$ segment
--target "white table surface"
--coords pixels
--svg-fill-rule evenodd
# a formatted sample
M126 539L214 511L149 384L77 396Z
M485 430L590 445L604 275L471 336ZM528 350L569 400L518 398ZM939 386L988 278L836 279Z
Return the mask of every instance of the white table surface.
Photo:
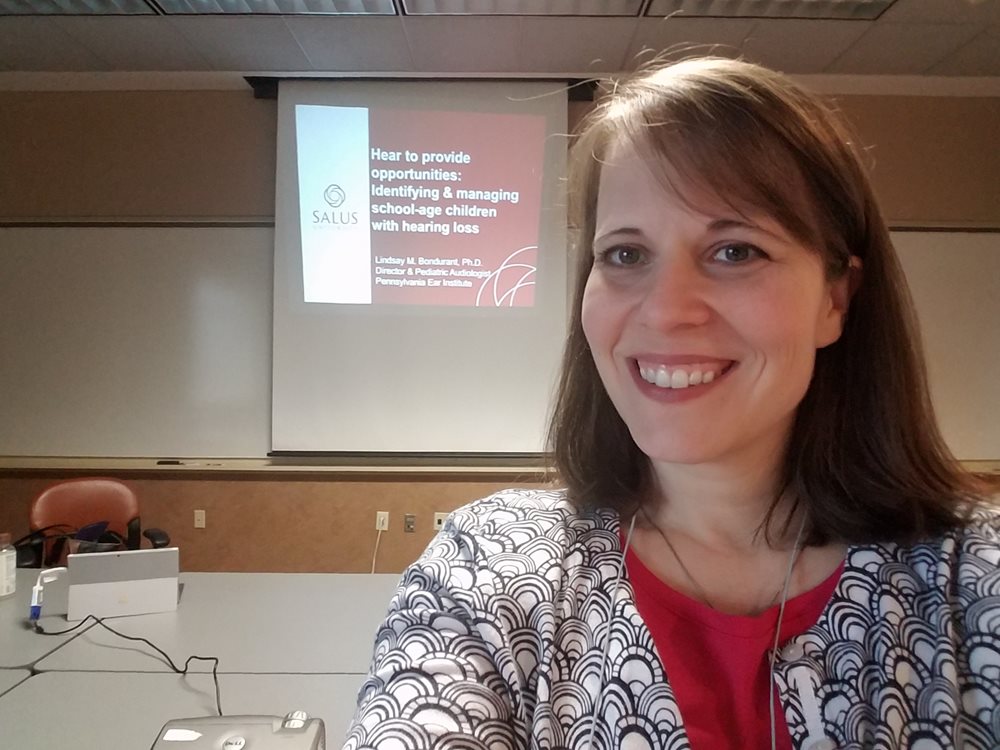
M215 714L215 695L211 675L199 674L183 676L155 673L52 672L35 675L0 698L0 739L3 747L21 750L50 750L61 747L76 750L130 750L151 748L161 727L170 719ZM340 748L355 707L357 692L364 678L360 675L219 675L223 711L227 714L250 714L283 715L292 710L302 710L325 721L328 749Z
M146 637L167 653L180 667L189 655L219 656L219 673L301 673L305 674L366 673L371 659L376 628L384 617L400 576L396 574L181 573L183 587L177 612L108 619L108 624L128 635ZM37 671L169 671L169 666L148 645L119 638L96 625L37 663ZM192 662L192 671L212 671L210 662Z
M54 651L90 627L90 623L81 627L80 631L63 636L41 636L27 626L30 604L31 590L37 579L38 569L17 569L17 590L12 596L0 599L0 668L29 668L45 656ZM52 631L62 630L72 625L65 620L66 579L46 584L43 605L43 615L40 622L45 629Z
M31 674L29 670L25 669L0 669L0 696L13 688L20 683L27 679Z

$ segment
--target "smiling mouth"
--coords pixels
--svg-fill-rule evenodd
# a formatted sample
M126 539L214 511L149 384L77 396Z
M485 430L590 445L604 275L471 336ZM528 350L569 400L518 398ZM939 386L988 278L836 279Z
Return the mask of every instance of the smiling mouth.
M731 370L737 363L731 360L728 364L713 362L671 366L634 360L634 365L642 380L663 390L677 390L709 384Z

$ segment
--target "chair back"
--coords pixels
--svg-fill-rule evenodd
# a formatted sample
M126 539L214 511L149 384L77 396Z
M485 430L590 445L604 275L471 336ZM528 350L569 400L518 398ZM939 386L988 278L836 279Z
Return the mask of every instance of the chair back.
M77 529L92 523L107 521L109 529L124 538L128 549L138 549L141 542L138 499L132 489L118 480L106 478L81 478L63 481L46 488L34 501L29 512L29 527L32 532L56 525L63 525Z

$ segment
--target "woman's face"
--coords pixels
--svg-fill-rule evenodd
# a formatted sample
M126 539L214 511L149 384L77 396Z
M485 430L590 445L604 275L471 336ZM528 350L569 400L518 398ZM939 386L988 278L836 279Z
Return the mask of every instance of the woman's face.
M847 280L826 283L821 257L791 237L780 225L765 215L742 216L713 195L685 194L696 211L665 189L632 148L618 148L602 168L593 247L594 263L582 300L582 323L598 372L611 399L640 449L656 462L693 464L728 461L783 449L797 408L811 380L816 350L836 341L841 331Z

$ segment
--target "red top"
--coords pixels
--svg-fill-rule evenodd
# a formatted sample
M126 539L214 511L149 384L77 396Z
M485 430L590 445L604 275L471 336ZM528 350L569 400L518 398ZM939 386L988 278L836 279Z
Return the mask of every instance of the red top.
M674 692L692 750L739 750L749 747L770 747L769 697L774 691L777 748L791 750L792 745L783 710L771 683L767 653L773 646L779 608L776 604L756 617L724 614L671 588L659 579L629 550L626 557L627 570L633 586L638 610L650 631ZM842 563L827 579L811 590L791 599L786 603L779 643L803 633L815 624L830 598L843 570Z

